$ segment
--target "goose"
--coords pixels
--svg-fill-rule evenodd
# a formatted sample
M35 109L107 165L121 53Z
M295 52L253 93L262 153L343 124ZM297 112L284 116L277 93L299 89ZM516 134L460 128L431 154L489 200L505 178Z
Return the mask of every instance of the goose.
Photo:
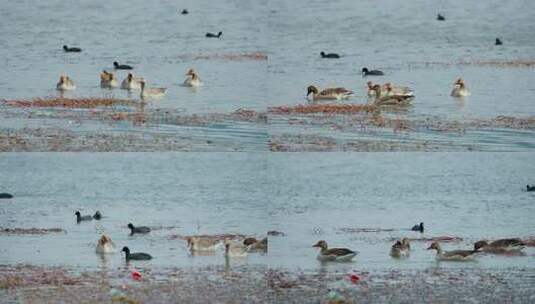
M398 240L391 248L391 253L390 251L391 256L399 258L404 257L408 257L410 254L410 241L406 238L401 239L403 240Z
M495 41L495 45L499 46L497 45L503 45L503 42L498 38L496 38Z
M226 240L225 243L225 257L229 258L232 257L246 257L248 254L249 246L246 246L242 244L231 242L230 240Z
M346 248L328 248L327 241L321 240L311 247L316 247L321 249L319 255L318 253L317 259L321 261L328 261L347 262L351 261L357 254L357 252L351 250Z
M148 227L144 226L134 227L134 226L131 222L130 224L129 222L128 227L131 231L131 235L136 234L134 233L144 234L148 233L152 230Z
M120 64L116 61L114 61L113 64L115 69L130 70L134 69L133 68L132 66L124 64Z
M452 91L451 92L451 96L454 97L461 97L470 96L471 94L465 84L462 78L458 78L454 84L454 87Z
M209 32L207 33L206 33L205 37L210 38L220 38L222 34L221 30L217 35Z
M307 98L311 98L311 100L336 100L347 99L355 93L349 90L342 87L332 88L326 88L320 92L315 86L311 85L307 89Z
M474 256L474 254L478 251L472 250L457 250L445 252L443 252L441 247L439 243L438 242L434 242L426 249L429 250L435 249L437 252L436 259L440 261L466 261L473 260Z
M140 95L142 99L148 97L160 97L166 94L166 88L146 88L144 79L143 81L142 79L140 82L141 87L141 91Z
M81 48L75 47L68 47L67 45L63 45L63 50L66 52L81 52L82 50Z
M390 83L386 83L384 86L385 94L388 96L396 95L397 96L401 96L414 97L414 94L412 90L408 87L404 87L394 86Z
M143 81L144 81L144 79L140 77L134 77L132 73L128 73L127 77L122 81L121 85L121 89L132 90L137 90L141 89L141 85L140 82Z
M260 241L255 238L250 237L252 238L247 238L243 240L243 245L248 246L249 246L250 251L264 251L264 252L268 250L268 237L264 238Z
M365 67L363 68L362 69L362 73L363 77L368 76L381 76L385 74L382 71L378 70L367 70L369 69Z
M422 222L419 224L414 225L411 229L413 231L417 231L423 233L424 231L424 223Z
M200 79L196 73L193 68L189 68L186 73L185 76L187 76L183 84L184 86L193 87L197 87L201 85Z
M120 251L125 252L125 257L126 261L133 260L151 260L152 258L153 257L149 254L145 253L130 253L130 252L129 248L125 246L124 248Z
M529 192L535 192L535 184L534 186L526 185L526 191Z
M77 87L73 84L75 83L67 76L63 75L61 75L59 81L56 86L57 90L63 91L68 90L73 90Z
M100 239L98 241L96 248L96 252L102 254L115 253L116 251L116 247L114 243L111 239L111 238L105 235L102 235Z
M210 252L215 251L219 242L219 241L213 238L193 236L194 237L187 237L186 239L187 241L187 245L190 250L196 252Z
M517 238L510 238L508 239L501 239L494 241L490 242L490 243L484 240L479 241L474 244L474 251L480 251L492 253L507 253L513 251L518 251L523 249L526 245L521 239Z
M324 51L320 52L321 57L324 58L328 58L337 59L341 57L338 54L334 53L328 53L322 52Z
M437 18L435 18L439 21L445 21L446 20L444 16L439 13L438 15L437 13Z
M374 85L373 88L375 91L375 99L374 101L375 105L380 106L405 106L409 105L412 100L413 96L394 95L390 93L387 93L386 96L382 96L381 91L382 90L380 85Z
M96 211L94 215L93 216L94 219L96 220L100 220L102 217L102 215L100 211Z
M117 79L116 79L114 74L105 70L100 74L100 80L101 78L100 84L101 88L114 88L118 86L118 84Z

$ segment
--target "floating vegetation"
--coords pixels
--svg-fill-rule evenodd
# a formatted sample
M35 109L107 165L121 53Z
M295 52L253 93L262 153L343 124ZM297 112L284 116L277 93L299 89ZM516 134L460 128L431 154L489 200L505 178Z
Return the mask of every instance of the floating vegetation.
M271 114L297 114L295 113L304 114L322 113L331 114L349 114L365 112L365 113L369 113L377 111L378 109L375 105L367 104L327 104L312 103L308 104L302 104L295 106L282 106L272 107L268 108L268 113Z
M105 106L125 105L128 106L136 104L134 101L122 99L108 98L73 98L51 97L45 98L24 99L8 100L0 100L4 104L15 107L52 107L75 108L93 108Z
M4 234L11 235L42 235L52 233L63 233L66 231L60 228L4 228L0 227L0 235Z

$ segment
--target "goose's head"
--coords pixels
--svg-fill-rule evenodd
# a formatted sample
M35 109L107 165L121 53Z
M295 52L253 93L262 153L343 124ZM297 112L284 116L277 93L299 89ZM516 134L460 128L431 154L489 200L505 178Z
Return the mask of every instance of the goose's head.
M438 242L434 242L426 249L429 250L439 250L440 248L440 246Z
M317 88L313 85L309 85L311 86L308 86L307 91L307 95L308 97L311 93L314 94L318 94L319 92Z
M185 76L193 76L191 75L195 74L195 72L193 68L190 68L186 71Z
M321 250L326 250L328 247L327 243L325 242L327 241L321 240L316 243L316 244L311 247L315 247L323 249Z
M484 240L483 240L476 242L474 245L474 251L478 251L478 250L487 246L488 246L488 242Z
M132 73L128 73L127 77L128 81L132 81L133 77L133 74Z
M401 244L403 244L405 246L410 246L410 242L408 238L404 237L406 238L404 238L401 240Z
M376 91L376 93L380 94L381 90L381 86L378 84L374 85L373 85L372 89Z
M368 81L367 83L368 89L373 89L374 85L373 87L373 82L372 81Z
M100 245L104 245L108 243L112 243L111 238L107 237L109 236L103 235L102 235L98 242Z

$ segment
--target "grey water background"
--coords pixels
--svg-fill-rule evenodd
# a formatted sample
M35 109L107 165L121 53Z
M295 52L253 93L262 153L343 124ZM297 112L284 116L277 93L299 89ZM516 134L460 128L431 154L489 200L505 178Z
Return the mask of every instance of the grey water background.
M230 260L232 265L256 265L307 271L323 270L344 271L355 269L424 269L429 267L499 269L520 268L533 269L535 253L532 248L526 248L524 256L483 256L473 263L435 263L434 252L424 250L430 242L413 241L411 257L405 260L392 259L388 254L395 237L416 237L458 236L464 241L443 245L445 249L471 248L476 240L506 237L532 237L535 226L533 221L535 194L525 191L525 184L531 181L535 170L530 153L146 153L3 153L0 158L0 191L11 191L16 198L0 201L0 221L2 227L37 228L61 227L66 233L22 236L0 235L0 264L24 263L42 265L56 265L87 269L124 266L124 258L118 253L102 259L95 252L96 242L102 233L109 234L120 249L126 244L134 251L148 252L155 257L151 262L131 263L140 267L175 267L225 265L222 250L211 256L192 256L186 248L186 243L175 235L234 233L263 237L268 230L283 231L287 236L269 238L268 254L251 254L245 259ZM353 264L321 264L316 260L317 250L311 246L322 238L333 246L349 247L360 252ZM100 210L105 217L100 221L76 223L74 213L78 209L85 215ZM151 234L140 236L129 236L128 222L153 227ZM348 233L347 228L368 228L395 229L387 232ZM424 234L407 231L412 225L424 221L427 229Z

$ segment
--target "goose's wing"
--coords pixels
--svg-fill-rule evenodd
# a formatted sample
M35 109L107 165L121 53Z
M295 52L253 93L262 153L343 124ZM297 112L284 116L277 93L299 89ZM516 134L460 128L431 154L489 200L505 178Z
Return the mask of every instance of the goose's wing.
M354 254L355 252L349 249L345 248L330 248L332 249L327 249L324 253L324 255L341 256L349 255L350 254Z
M521 246L525 244L519 239L517 238L511 238L509 239L501 239L491 242L490 245L492 247L504 247Z

